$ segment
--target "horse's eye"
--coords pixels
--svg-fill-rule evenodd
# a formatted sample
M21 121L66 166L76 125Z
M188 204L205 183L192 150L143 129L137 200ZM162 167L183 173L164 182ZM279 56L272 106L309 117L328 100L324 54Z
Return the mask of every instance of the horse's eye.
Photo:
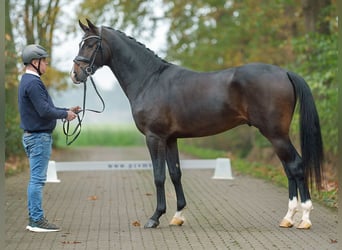
M94 44L90 43L86 44L85 43L85 47L90 49L93 48Z

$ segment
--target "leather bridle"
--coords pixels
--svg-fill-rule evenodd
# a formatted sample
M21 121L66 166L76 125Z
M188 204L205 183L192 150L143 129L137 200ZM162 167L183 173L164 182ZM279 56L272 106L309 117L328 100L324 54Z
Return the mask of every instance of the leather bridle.
M103 61L102 42L101 31L101 27L100 30L99 35L93 35L83 38L79 45L79 49L81 49L85 41L89 39L93 38L97 39L96 47L92 54L90 58L85 57L79 55L75 57L74 61L86 75L85 79L80 80L84 85L83 107L77 114L77 120L78 122L74 129L70 133L70 121L64 120L63 123L63 131L66 136L66 144L69 145L75 141L79 135L81 131L81 127L83 119L85 115L85 111L88 111L97 113L101 113L105 110L105 105L104 101L102 97L98 91L94 81L92 75L97 69L94 63L97 55L98 51L101 51L102 63ZM87 85L86 83L89 76L94 89L102 104L102 110L86 109L86 99ZM80 62L83 62L87 64L86 68L81 66ZM82 112L82 116L78 115ZM69 137L73 137L70 141Z
M82 70L86 76L86 78L94 73L97 69L97 68L94 63L98 52L99 50L101 53L101 58L103 63L102 41L102 37L101 35L102 29L100 26L99 31L99 35L91 35L83 38L81 42L79 44L79 49L81 49L87 39L97 39L96 47L92 54L90 58L85 57L83 56L77 55L73 61ZM85 63L88 65L86 67L82 67L80 63L81 62ZM84 79L80 81L86 81L86 79Z

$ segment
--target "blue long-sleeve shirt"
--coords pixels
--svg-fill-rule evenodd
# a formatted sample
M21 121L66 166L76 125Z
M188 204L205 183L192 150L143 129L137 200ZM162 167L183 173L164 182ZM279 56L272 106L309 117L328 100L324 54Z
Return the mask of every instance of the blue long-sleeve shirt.
M45 86L41 80L39 76L29 73L25 73L22 77L20 83L18 93L18 103L21 121L20 126L24 131L35 132L52 132L56 125L56 119L61 119L67 117L67 109L55 107L49 94Z

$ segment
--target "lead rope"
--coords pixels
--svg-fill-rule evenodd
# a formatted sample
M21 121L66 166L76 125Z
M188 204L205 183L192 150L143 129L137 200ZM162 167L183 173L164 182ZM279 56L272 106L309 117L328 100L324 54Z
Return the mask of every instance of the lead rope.
M104 101L97 88L92 77L93 76L90 76L91 82L94 89L102 104L102 108L101 110L87 109L85 108L86 102L86 96L87 86L86 81L83 82L84 86L83 107L76 115L77 115L77 121L79 121L71 133L70 130L70 121L65 120L64 118L63 125L63 131L66 137L66 145L70 145L77 139L81 132L82 122L85 115L85 112L88 111L98 113L102 113L105 109L105 105ZM78 114L82 113L82 115L81 116ZM73 137L71 140L68 138Z

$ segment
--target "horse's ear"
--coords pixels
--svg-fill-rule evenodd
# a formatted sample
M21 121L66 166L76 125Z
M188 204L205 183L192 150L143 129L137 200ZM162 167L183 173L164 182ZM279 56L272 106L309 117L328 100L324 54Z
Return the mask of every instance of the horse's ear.
M86 32L90 29L79 20L79 25L84 32Z
M89 29L95 31L93 30L97 30L97 27L88 19L86 19Z

